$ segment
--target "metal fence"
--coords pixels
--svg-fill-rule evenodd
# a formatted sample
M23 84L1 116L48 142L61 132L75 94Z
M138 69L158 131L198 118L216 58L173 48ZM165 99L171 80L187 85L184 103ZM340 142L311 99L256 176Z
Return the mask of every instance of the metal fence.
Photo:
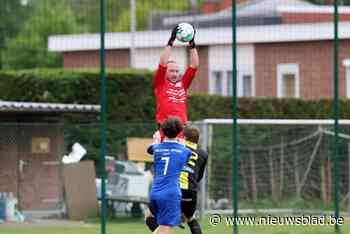
M319 198L324 202L332 199L336 217L338 216L345 192L341 186L342 180L342 163L346 156L346 150L339 133L346 134L338 124L340 113L339 102L341 98L348 99L350 95L350 30L348 1L323 1L275 0L209 1L165 0L161 1L75 0L51 0L23 1L4 0L4 5L0 9L0 69L5 70L16 70L34 68L49 68L82 69L101 68L101 79L105 81L104 69L134 68L156 70L159 60L159 56L170 35L170 29L182 22L192 23L197 30L196 41L201 63L195 80L191 86L191 93L201 93L224 96L232 96L233 107L232 144L224 149L234 156L224 158L226 165L233 165L225 169L232 180L219 179L233 184L225 186L225 191L208 191L216 206L216 199L225 198L221 203L233 208L234 216L238 216L238 207L246 205L239 202L243 196L254 200L265 197L279 207L285 204L278 199L292 191L298 197L308 196ZM306 143L308 157L319 157L313 150L328 144L330 149L325 159L315 167L305 168L299 150L283 147L285 140L279 138L266 150L244 148L245 132L237 124L237 98L270 98L315 100L330 99L334 101L332 106L323 110L327 116L333 116L335 138L322 136L322 142L317 136ZM78 139L91 146L90 152L95 159L106 152L116 152L120 153L127 135L149 135L154 126L135 125L135 131L122 130L124 125L117 123L118 128L110 128L111 124L106 125L105 97L113 94L105 92L106 83L102 81L102 104L101 125L76 129L72 126L66 137L72 139L81 132L89 133ZM14 158L3 161L17 166L15 170L6 172L10 177L16 175L19 181L21 170L26 171L27 162L21 158L21 152L33 150L28 144L15 150ZM186 46L178 44L173 48L172 59L179 62L181 74L188 63L188 51ZM319 176L328 182L322 183L303 180L303 174L293 173L288 167L295 164L291 169L321 171ZM12 140L19 130L10 133L2 141L1 151L5 155L12 155L12 147L18 147ZM35 157L31 163L46 163L46 168L57 168L56 164L50 160L42 162ZM276 135L289 130L282 127L270 131ZM279 155L271 164L268 159L269 155ZM58 197L46 201L51 205L62 198ZM44 144L38 147L47 147L47 139L36 139ZM291 110L298 119L302 118L303 114ZM267 162L259 162L258 151ZM102 141L99 136L99 126L107 135L101 134ZM109 135L120 136L116 143ZM291 184L289 179L295 182L290 188L281 181ZM286 159L288 153L294 155L292 161ZM98 148L105 145L108 149L99 152ZM224 131L215 125L213 132ZM219 164L209 170L221 170ZM12 187L14 191L19 191L18 183ZM22 193L35 194L29 188ZM296 141L308 135L301 134ZM314 191L311 187L322 186ZM304 191L306 185L310 190Z

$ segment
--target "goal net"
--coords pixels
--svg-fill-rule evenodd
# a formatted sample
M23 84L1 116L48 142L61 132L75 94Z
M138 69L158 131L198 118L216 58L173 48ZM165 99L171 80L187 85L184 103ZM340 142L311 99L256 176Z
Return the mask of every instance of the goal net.
M333 213L333 188L334 136L332 120L256 120L238 119L239 149L239 164L238 195L239 213L271 213L275 212L286 213ZM202 188L200 209L206 213L232 213L232 163L233 157L232 120L226 119L208 119L195 123L200 127L202 135L201 142L202 146L208 149L209 155L208 170ZM347 211L349 196L349 173L350 121L340 120L339 149L340 174L339 178L340 190L340 204L342 213Z

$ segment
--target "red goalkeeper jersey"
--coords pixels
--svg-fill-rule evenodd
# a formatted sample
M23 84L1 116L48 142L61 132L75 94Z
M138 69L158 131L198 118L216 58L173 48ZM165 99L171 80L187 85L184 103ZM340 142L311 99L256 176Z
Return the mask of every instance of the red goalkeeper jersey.
M174 116L179 117L183 124L187 123L187 103L186 105L187 97L187 91L191 83L195 76L197 70L196 68L188 67L186 71L181 80L175 83L168 81L165 76L167 67L160 64L154 78L154 89L156 100L156 122L161 124L170 116Z

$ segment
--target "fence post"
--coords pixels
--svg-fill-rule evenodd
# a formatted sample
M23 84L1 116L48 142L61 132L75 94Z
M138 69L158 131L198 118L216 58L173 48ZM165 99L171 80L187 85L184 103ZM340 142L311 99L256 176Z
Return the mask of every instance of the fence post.
M233 142L232 147L233 152L232 168L233 172L232 173L232 194L233 212L233 216L236 221L238 217L238 176L239 176L238 172L239 166L238 168L239 158L239 139L237 119L238 114L237 113L238 109L237 92L237 42L236 33L237 29L236 8L236 0L233 0L232 3L232 62L233 60L232 67L232 88L233 92L232 99L232 115L233 121L232 138ZM233 234L238 234L238 227L236 222L234 222L233 229Z
M339 17L338 12L338 0L334 0L334 43L333 41L334 47L334 95L333 106L334 130L335 134L334 139L334 156L333 173L334 179L333 177L334 185L334 215L337 220L339 219L339 73L338 69L339 59L339 49L338 26ZM335 222L335 230L338 234L340 232L340 228L337 222Z
M205 170L200 186L200 217L201 219L204 217L205 213L206 203L206 199L208 191L207 192L208 184L208 167L207 165L207 170ZM201 147L206 151L208 151L208 136L209 138L208 129L208 124L203 121L201 124L203 140L202 145Z
M100 104L101 106L100 121L101 146L100 147L100 168L102 173L101 182L101 225L101 234L106 234L106 218L107 204L105 195L106 193L106 185L105 181L106 177L105 165L106 147L107 140L106 133L106 102L107 96L106 98L107 92L105 70L105 22L106 18L105 11L105 0L100 0L100 80L101 84L100 91Z

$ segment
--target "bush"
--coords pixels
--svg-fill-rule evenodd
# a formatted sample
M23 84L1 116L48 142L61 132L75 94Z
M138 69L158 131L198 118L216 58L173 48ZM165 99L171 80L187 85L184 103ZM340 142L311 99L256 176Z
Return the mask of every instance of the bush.
M37 69L29 70L0 72L0 99L14 101L48 102L65 103L94 104L99 104L100 84L100 78L97 70L74 70L76 71L57 69ZM155 103L152 86L152 73L148 71L122 70L108 72L108 79L107 96L108 102L107 106L108 120L113 121L153 122L155 117ZM324 99L318 100L284 99L272 98L240 98L238 105L238 114L239 118L262 118L299 119L332 118L332 101ZM193 95L189 97L188 108L190 120L195 120L207 118L231 118L232 114L232 98L212 95ZM341 118L350 118L349 100L342 100L340 104L341 108Z

